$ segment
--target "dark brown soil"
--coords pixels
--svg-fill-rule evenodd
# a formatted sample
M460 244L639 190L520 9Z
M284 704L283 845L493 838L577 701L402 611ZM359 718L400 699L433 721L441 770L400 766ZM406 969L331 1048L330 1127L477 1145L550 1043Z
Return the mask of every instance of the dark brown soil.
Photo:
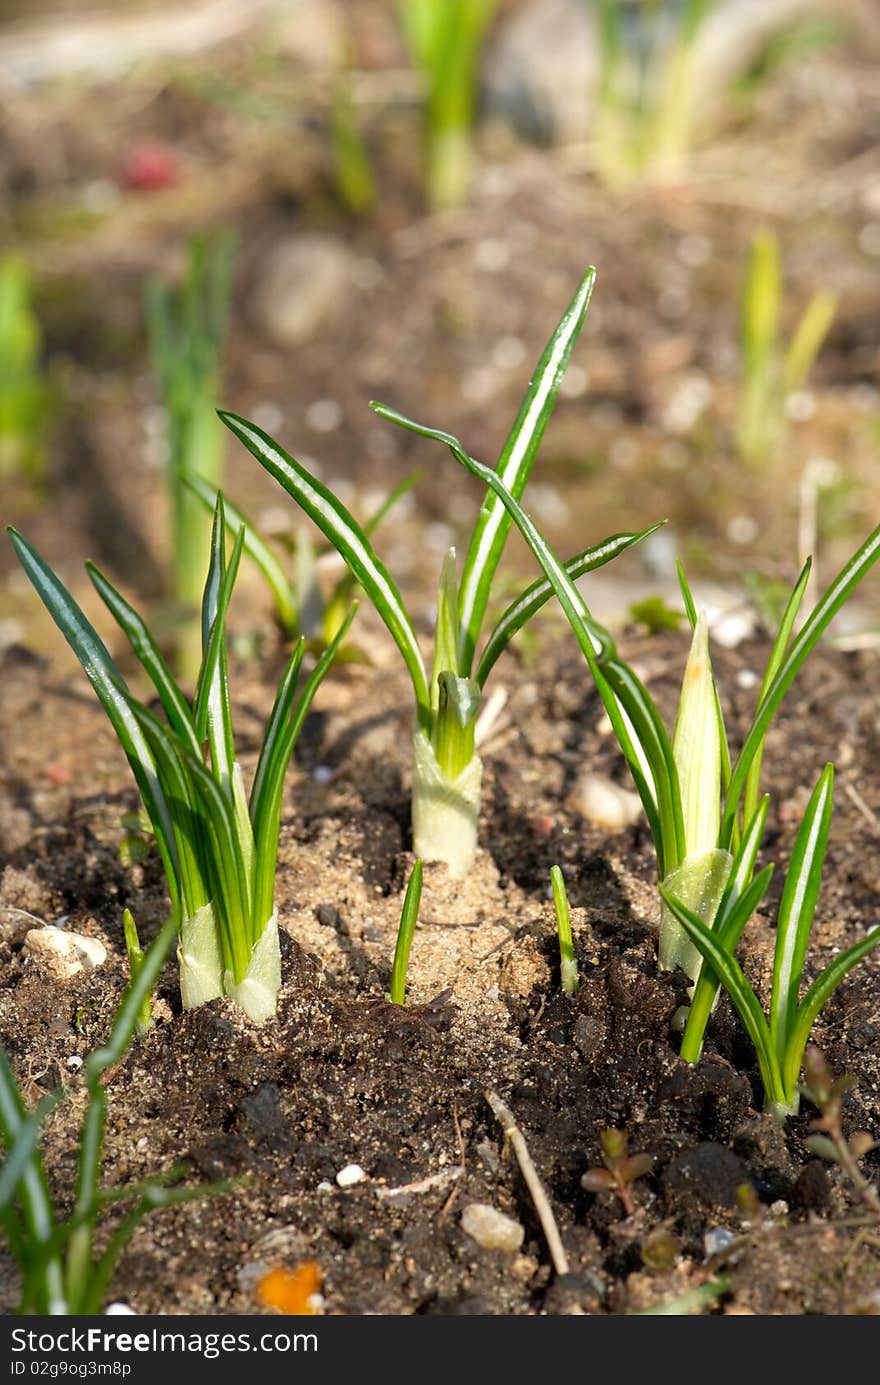
M880 1273L876 1229L865 1228L836 1169L820 1165L804 1148L811 1108L782 1128L762 1114L754 1054L725 1000L717 1011L704 1059L694 1070L680 1063L670 1021L683 998L682 977L656 973L657 904L650 847L640 826L613 837L586 824L569 805L571 786L584 767L622 774L576 653L555 639L541 648L541 681L509 662L504 673L511 694L505 721L487 751L483 846L472 878L452 886L443 868L430 868L411 963L410 1005L393 1008L384 998L409 856L405 688L401 679L368 669L349 669L328 686L300 747L285 815L277 896L284 940L284 982L278 1018L257 1031L224 1002L181 1015L173 965L163 975L156 1026L112 1075L105 1181L140 1178L184 1158L194 1179L240 1179L230 1195L156 1214L140 1228L115 1278L113 1294L142 1312L241 1313L259 1311L253 1288L265 1268L318 1261L327 1313L628 1313L666 1301L725 1267L729 1288L720 1312L826 1314L877 1312ZM82 1098L70 1061L101 1042L126 978L119 914L130 903L148 934L162 917L162 887L155 860L125 868L118 858L119 818L135 801L102 713L76 676L58 678L18 648L2 664L2 727L6 737L6 825L14 840L3 879L0 1035L31 1098L63 1084L71 1096L50 1118L44 1153L61 1204L68 1202ZM877 919L877 829L849 796L876 803L876 656L821 653L796 686L768 750L766 780L775 797L768 851L784 864L808 781L829 755L840 765L832 840L810 956L811 973ZM845 1109L848 1130L880 1128L878 964L870 961L855 973L824 1013L814 1035L836 1070L858 1080ZM64 984L46 980L20 948L34 916L101 937L111 950L107 965ZM533 1207L484 1096L491 1086L511 1105L549 1193L572 1269L555 1278ZM652 1155L652 1171L634 1186L635 1212L627 1217L615 1195L584 1192L580 1175L600 1162L599 1131L625 1127L632 1151ZM571 895L582 984L573 1002L561 995L547 870L562 863ZM686 640L672 635L625 644L671 716ZM526 1236L519 1254L481 1250L459 1225L463 1207L486 1201L522 1221ZM767 651L758 643L720 657L720 682L732 692L734 728L753 694L738 691L737 672L759 667ZM765 989L773 939L771 917L757 917L742 947L745 970ZM269 705L270 684L254 666L238 671L239 721L246 731ZM368 1175L357 1187L339 1188L335 1174L354 1162ZM736 1239L713 1261L717 1228L729 1228ZM334 771L328 785L311 777L318 764ZM741 1185L754 1188L758 1204L742 1206Z

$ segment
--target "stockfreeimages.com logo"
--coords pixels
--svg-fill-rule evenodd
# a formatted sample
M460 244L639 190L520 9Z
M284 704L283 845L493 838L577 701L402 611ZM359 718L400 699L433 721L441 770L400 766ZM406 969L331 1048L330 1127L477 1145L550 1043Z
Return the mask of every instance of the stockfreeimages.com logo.
M137 1332L110 1330L105 1327L92 1327L85 1329L70 1328L56 1332L14 1328L11 1334L12 1353L112 1355L170 1354L199 1355L206 1359L215 1359L226 1354L245 1353L262 1353L317 1352L318 1340L316 1333L251 1332L223 1333L174 1332L155 1327ZM23 1374L27 1364L23 1361L13 1361L13 1374Z

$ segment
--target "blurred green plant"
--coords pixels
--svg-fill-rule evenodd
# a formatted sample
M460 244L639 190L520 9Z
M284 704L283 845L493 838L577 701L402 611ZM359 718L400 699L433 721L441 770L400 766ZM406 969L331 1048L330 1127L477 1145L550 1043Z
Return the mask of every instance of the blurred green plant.
M320 653L333 641L358 591L358 583L347 567L326 596L321 592L319 568L323 559L336 553L330 545L316 552L305 529L293 539L279 539L294 569L292 577L253 523L224 496L224 507L232 532L243 532L243 550L260 571L274 598L276 617L284 637L291 640L304 636L309 652ZM423 471L418 467L407 475L381 502L363 526L365 535L370 537L421 477ZM184 483L212 515L215 510L219 493L216 487L197 476L187 475ZM357 646L348 643L338 651L338 661L368 660L366 654Z
M480 53L499 0L398 0L398 12L411 55L425 82L424 111L425 183L427 202L434 211L457 206L466 199L471 183L473 157L472 138L476 112Z
M330 126L332 155L336 187L343 205L355 216L365 216L375 205L377 198L376 182L366 142L363 136L353 95L351 72L341 69L333 83Z
M15 256L8 256L0 264L0 481L21 478L38 483L44 475L46 434L51 408L51 396L41 363L42 333L39 321L32 307L32 285L30 273L25 263Z
M664 0L647 0L635 10L623 0L588 0L596 12L600 47L600 67L595 128L594 160L597 173L608 186L621 186L645 176L676 176L682 172L694 140L694 46L704 21L716 0L683 0L672 15Z
M417 926L421 899L423 875L423 864L421 859L416 859L407 886L402 909L395 950L389 994L392 1004L405 1005L405 988L410 954L416 926Z
M772 229L758 230L752 240L742 297L740 324L740 365L741 381L737 427L737 444L741 458L754 466L769 460L784 440L787 428L787 403L793 393L802 389L831 326L837 307L837 297L824 289L814 293L786 346L782 337L782 274L779 241Z
M211 518L185 483L186 476L200 477L217 488L221 485L225 435L217 417L221 349L226 327L234 243L232 235L224 233L213 237L197 236L190 241L187 270L181 284L173 289L156 277L149 281L146 294L148 336L153 366L168 423L167 473L171 515L171 595L177 609L176 669L181 680L193 684L201 662L200 604L204 574L208 566L211 540Z

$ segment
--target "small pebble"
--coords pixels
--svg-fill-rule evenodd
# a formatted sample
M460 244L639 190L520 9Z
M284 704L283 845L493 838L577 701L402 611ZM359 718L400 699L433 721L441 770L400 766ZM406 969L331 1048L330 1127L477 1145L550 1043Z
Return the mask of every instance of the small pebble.
M714 1227L704 1234L704 1252L707 1260L723 1251L735 1240L735 1234L728 1227Z
M594 825L613 831L620 831L637 821L642 811L642 806L638 795L600 774L589 773L582 776L571 798L571 805Z
M318 765L312 772L312 781L320 785L325 785L329 783L333 775L333 770L331 766Z
M68 1067L75 1071L79 1070L83 1065L83 1060L81 1056L77 1055L72 1055L67 1058L66 1062Z
M473 1203L465 1208L461 1216L461 1225L463 1230L484 1249L511 1252L519 1251L524 1239L524 1228L520 1223L489 1204Z
M339 1171L336 1175L336 1181L339 1187L346 1188L351 1187L366 1180L367 1175L363 1168L357 1164L349 1164Z
M129 1306L121 1302L112 1302L105 1310L105 1315L108 1316L126 1315L137 1316L137 1312Z
M754 670L748 669L740 669L736 675L736 682L739 687L745 690L750 690L757 686L760 681L758 675Z
M48 926L43 928L29 930L24 939L24 950L39 968L57 979L64 980L72 978L85 970L90 970L103 965L107 957L106 949L100 941L55 927Z
M324 1180L318 1184L316 1191L320 1193L333 1192L333 1186L328 1180Z

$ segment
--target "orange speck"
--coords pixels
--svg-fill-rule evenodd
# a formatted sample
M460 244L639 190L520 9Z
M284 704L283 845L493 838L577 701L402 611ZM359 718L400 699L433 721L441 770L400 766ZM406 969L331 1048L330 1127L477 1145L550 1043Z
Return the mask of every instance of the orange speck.
M320 1292L322 1279L319 1267L315 1261L306 1261L291 1270L280 1267L273 1268L257 1284L257 1297L264 1306L288 1315L313 1315L316 1311L315 1298Z

